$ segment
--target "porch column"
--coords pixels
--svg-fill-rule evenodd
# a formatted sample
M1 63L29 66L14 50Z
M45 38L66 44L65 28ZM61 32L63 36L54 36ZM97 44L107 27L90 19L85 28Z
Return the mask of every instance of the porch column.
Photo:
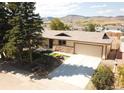
M75 53L75 43L74 41L73 50L74 55Z
M106 59L106 47L107 46L103 45L102 50L102 59Z

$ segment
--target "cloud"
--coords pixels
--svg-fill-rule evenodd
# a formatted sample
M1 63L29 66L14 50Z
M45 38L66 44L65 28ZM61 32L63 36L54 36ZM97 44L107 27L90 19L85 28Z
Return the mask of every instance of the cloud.
M124 8L122 8L121 7L120 12L124 12Z
M36 2L36 12L38 13L39 12L41 16L49 16L47 15L54 16L63 16L68 14L71 13L79 8L80 7L78 7L80 3L83 3L83 1L79 0L45 0L41 2Z
M107 7L107 5L106 4L103 4L99 5L94 5L89 8L98 8Z
M114 12L114 10L112 9L103 9L105 10L100 10L96 12L99 14L103 14L104 15L109 14Z

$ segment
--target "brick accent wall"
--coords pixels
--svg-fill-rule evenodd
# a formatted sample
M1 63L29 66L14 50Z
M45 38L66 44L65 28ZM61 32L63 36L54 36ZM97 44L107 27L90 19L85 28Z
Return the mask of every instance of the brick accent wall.
M54 45L53 48L54 51L56 51L68 53L74 53L74 47L66 46L64 46Z

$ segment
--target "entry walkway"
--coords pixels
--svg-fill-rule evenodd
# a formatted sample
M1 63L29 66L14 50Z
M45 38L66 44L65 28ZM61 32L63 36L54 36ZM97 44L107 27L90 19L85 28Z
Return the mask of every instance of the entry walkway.
M101 61L101 59L100 58L84 55L71 55L71 57L66 60L64 60L66 61L51 73L48 75L50 79L55 80L61 81L72 85L80 88L85 89L85 88L90 80L92 75L93 74L95 69L97 68Z

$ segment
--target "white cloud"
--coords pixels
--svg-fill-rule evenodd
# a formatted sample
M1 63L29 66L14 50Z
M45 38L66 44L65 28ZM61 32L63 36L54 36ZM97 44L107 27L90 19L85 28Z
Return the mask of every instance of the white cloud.
M112 9L103 9L105 10L100 10L96 12L99 14L103 14L104 15L109 14L114 12L114 10Z
M124 12L124 8L122 8L121 7L120 12Z
M45 1L36 2L36 11L38 14L39 12L41 16L49 16L47 15L56 16L62 16L67 15L67 14L72 12L79 8L78 6L80 6L78 5L84 1L78 0L43 0Z
M103 5L94 5L89 8L98 8L107 7L107 5L105 4L101 4Z

